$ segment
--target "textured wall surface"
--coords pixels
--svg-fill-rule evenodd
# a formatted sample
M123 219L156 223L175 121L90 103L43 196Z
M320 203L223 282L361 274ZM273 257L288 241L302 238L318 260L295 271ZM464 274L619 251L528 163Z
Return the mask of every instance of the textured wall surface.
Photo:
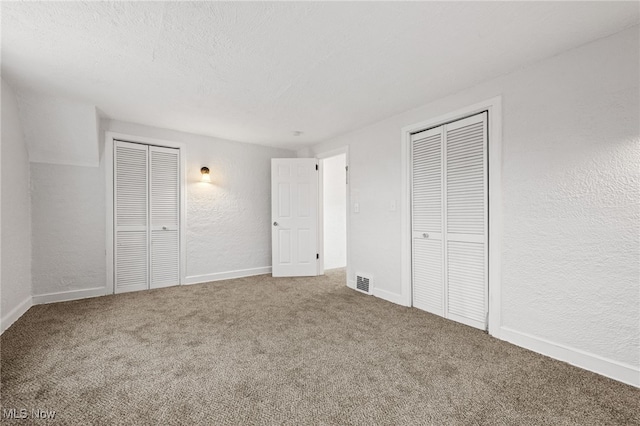
M100 167L90 167L37 163L31 163L32 194L33 264L33 294L38 295L73 290L91 289L106 286L105 247L105 172L103 163Z
M187 155L187 276L202 275L271 266L270 193L270 158L275 157L290 157L295 154L290 151L233 142L122 122L105 120L101 125L103 129L128 134L185 143ZM99 167L82 167L66 165L32 163L33 251L33 295L39 295L64 291L90 289L106 285L105 246L105 183L104 154ZM200 183L200 167L207 165L211 170L212 184Z
M640 158L639 53L638 28L630 32L569 53L540 67L537 73L529 75L529 85L514 86L505 97L503 164L504 241L503 270L503 321L505 325L632 365L640 366L640 276L638 227L640 223Z
M187 225L187 276L263 267L271 265L271 158L284 158L294 156L293 152L279 149L207 139L189 141L187 151L188 184ZM198 182L202 165L211 169L211 184Z
M9 86L2 80L2 113L1 178L1 247L2 265L0 281L1 285L0 292L1 300L0 313L3 317L31 296L31 242L29 165L27 151L19 119L18 110L15 94Z
M345 178L346 154L342 154L337 156L327 158L323 160L323 211L324 233L324 269L331 269L345 267L347 263L346 254L346 214L347 210L346 201L346 185Z
M110 120L104 127L110 130L127 134L143 136L186 143L187 156L187 277L270 266L271 262L271 222L270 159L291 157L296 154L291 151L246 144ZM200 169L203 165L211 169L211 184L200 182Z
M638 216L640 199L639 186L639 30L637 26L617 34L546 60L527 68L316 146L311 151L321 152L345 145L350 145L351 211L349 277L357 270L374 274L376 287L395 293L400 293L400 214L388 212L388 202L401 199L400 129L404 126L430 119L498 95L503 96L503 190L502 321L504 326L602 357L637 367L640 363L640 313ZM354 202L360 202L360 213L353 213Z
M23 91L19 91L17 96L21 119L29 154L29 162L98 167L99 163L98 124L98 116L94 105L38 94Z

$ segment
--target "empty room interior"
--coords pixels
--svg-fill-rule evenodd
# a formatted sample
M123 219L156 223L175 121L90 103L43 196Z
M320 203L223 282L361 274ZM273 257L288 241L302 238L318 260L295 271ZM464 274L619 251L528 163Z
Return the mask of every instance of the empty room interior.
M505 2L1 2L0 402L3 424L330 424L340 425L461 424L640 424L640 3L635 1Z

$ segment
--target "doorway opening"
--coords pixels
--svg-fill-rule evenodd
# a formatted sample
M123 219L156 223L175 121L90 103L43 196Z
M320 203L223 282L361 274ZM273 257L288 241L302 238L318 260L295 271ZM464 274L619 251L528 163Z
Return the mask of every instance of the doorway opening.
M321 259L319 272L323 274L325 270L346 269L348 264L348 232L349 212L348 157L347 148L318 155L320 174L319 178L320 187L319 196L320 200L319 235Z

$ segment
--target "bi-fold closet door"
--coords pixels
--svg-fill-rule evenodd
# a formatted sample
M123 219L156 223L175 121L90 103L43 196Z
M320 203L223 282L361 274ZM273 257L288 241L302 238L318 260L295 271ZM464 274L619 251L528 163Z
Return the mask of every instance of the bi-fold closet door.
M114 265L115 293L178 285L180 281L179 227L180 221L179 201L180 197L180 151L176 149L116 141L114 160L114 224L115 228Z
M488 306L488 260L487 255L488 241L487 156L487 113L483 112L460 120L414 134L411 139L412 175L412 292L413 306L444 317L481 329L486 329Z

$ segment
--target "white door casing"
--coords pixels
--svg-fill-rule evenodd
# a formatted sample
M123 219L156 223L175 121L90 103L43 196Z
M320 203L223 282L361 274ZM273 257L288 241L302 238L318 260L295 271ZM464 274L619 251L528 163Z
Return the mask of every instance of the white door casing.
M349 254L350 246L349 230L351 217L349 208L350 204L349 166L349 146L342 147L317 153L315 158L318 160L319 171L318 208L318 253L321 253L318 265L318 275L324 275L325 261L323 254L324 252L324 229L325 225L323 191L323 160L340 155L345 155L345 176L346 192L345 196L346 218L346 253L347 273L345 277L345 283L348 287L350 282L349 277L351 276L348 269L350 256ZM353 283L352 287L355 287L355 281L350 281Z
M401 207L401 304L412 307L412 190L411 186L412 176L411 140L414 134L468 117L486 111L488 116L487 121L488 144L486 157L488 176L487 194L488 198L488 226L486 239L488 243L486 247L488 266L488 334L500 339L502 335L501 302L501 285L502 221L502 96L497 96L406 126L401 129L402 190Z
M116 206L117 200L116 187L116 147L119 141L125 141L133 146L142 147L147 146L173 148L179 152L179 200L178 207L179 223L178 227L179 243L179 280L176 284L184 284L186 275L186 210L187 148L184 143L110 131L105 131L105 201L106 207L105 216L106 239L105 244L106 281L105 294L112 294L118 292L116 288L116 225L117 217Z
M317 159L301 158L288 158L284 159L272 159L271 176L272 208L272 273L274 277L297 276L314 276L318 274L318 180Z

